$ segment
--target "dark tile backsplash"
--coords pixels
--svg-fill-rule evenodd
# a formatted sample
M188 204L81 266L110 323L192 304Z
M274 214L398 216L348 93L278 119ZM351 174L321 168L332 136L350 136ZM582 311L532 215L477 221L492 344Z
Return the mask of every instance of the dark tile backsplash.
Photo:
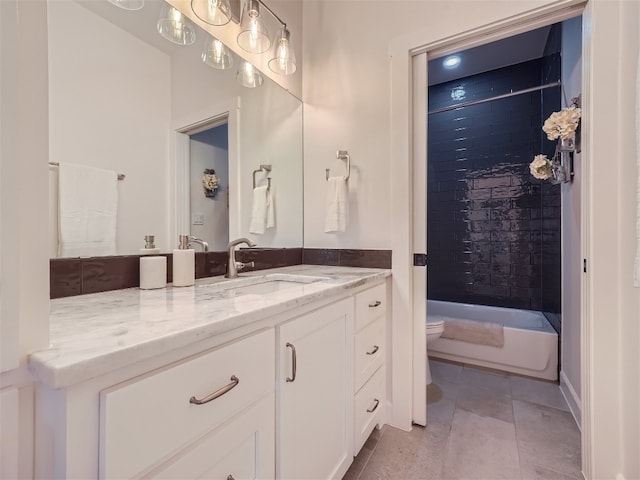
M320 265L343 266L369 268L385 268L389 269L392 267L391 256L391 250L370 250L348 249L303 249L303 264Z
M59 259L50 259L50 298L56 298L135 287L139 286L139 255ZM242 262L254 262L254 267L248 267L245 271L259 270L300 264L304 263L315 264L352 266L375 268L391 268L391 250L336 250L289 248L253 248L237 250L236 258ZM223 275L225 272L227 252L195 252L195 277L200 278ZM164 254L167 258L167 282L172 282L172 254Z
M429 115L427 226L428 258L428 299L560 312L560 186L534 179L529 172L529 164L537 153L545 153L550 159L555 148L540 128L545 118L560 107L560 88L552 88ZM463 101L492 97L510 90L515 91L555 80L549 72L559 76L559 55L551 53L544 58L429 87L429 111ZM463 100L453 98L465 94Z

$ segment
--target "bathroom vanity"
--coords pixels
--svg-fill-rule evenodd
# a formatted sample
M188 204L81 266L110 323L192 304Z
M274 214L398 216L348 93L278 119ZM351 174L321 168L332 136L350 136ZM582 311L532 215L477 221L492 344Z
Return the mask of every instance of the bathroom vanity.
M216 277L199 280L195 286L147 291L130 289L62 299L52 301L51 326L52 347L30 356L30 368L39 380L36 395L36 474L38 478L292 478L341 478L373 429L385 422L387 349L389 270L318 266L295 266L244 274L234 281Z

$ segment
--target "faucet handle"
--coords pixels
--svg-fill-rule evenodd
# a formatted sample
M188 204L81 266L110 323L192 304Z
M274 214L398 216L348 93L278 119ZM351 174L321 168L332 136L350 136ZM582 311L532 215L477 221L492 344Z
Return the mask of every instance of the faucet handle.
M253 261L249 262L236 262L236 269L238 270L242 270L247 267L254 268L255 266L255 262Z

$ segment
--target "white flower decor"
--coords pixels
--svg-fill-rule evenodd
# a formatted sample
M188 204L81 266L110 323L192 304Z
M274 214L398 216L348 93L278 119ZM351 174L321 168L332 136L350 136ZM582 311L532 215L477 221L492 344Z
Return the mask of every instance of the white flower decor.
M203 174L202 183L206 197L215 197L218 191L219 185L219 179L215 173L215 170L211 169L206 169Z
M554 140L559 138L566 140L574 137L581 117L581 109L573 105L551 114L544 123L542 130L546 133L549 140Z
M535 156L533 161L530 164L530 171L533 176L537 179L546 180L550 179L553 175L552 166L552 162L548 159L546 155L540 154Z

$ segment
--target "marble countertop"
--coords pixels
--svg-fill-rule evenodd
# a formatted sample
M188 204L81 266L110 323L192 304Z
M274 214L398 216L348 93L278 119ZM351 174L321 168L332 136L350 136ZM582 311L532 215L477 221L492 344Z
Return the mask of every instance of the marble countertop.
M324 299L363 285L381 280L391 275L391 270L346 267L299 265L240 274L241 278L230 280L219 277L199 279L194 286L145 290L134 288L51 300L50 314L50 348L32 353L29 359L29 368L39 380L55 388L62 388L109 372L121 367L248 325L271 316L281 314L315 301ZM259 282L266 275L277 275L277 284L266 293L260 293L260 288L238 289L232 287ZM288 281L304 277L311 283L292 283Z

